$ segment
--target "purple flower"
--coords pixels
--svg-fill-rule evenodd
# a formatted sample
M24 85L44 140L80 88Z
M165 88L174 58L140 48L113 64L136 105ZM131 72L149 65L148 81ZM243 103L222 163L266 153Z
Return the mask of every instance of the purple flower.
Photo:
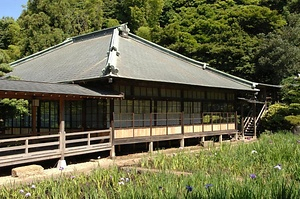
M208 189L214 185L212 184L207 184L206 183L205 188Z
M69 177L73 180L74 178L75 180L75 176L74 176Z
M32 189L35 189L36 187L33 183L31 186Z
M27 192L25 195L25 197L30 197L31 195L31 193Z
M190 192L193 190L193 187L188 185L186 185L186 189L189 193Z
M256 179L254 178L258 177L254 174L250 174L250 178L252 179Z
M60 172L61 171L64 170L64 167L60 166L62 167L59 167Z
M117 183L120 185L124 185L125 184L124 181L121 181Z
M22 194L24 194L24 190L22 188L19 192Z

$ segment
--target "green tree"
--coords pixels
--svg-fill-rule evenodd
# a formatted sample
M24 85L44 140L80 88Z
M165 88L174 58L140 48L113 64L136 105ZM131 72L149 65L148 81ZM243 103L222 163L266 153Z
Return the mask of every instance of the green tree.
M167 0L161 18L163 32L160 38L157 42L162 45L177 52L201 61L208 62L212 67L244 78L253 79L255 68L255 64L253 61L256 49L260 42L260 40L257 35L275 30L283 26L285 21L276 11L273 11L266 7L258 6L258 1L247 1L249 5L235 3L235 1L181 1Z
M18 22L21 28L22 46L22 55L28 55L52 46L61 42L69 37L90 32L101 29L103 25L103 4L102 0L32 0L27 2L27 9L23 11L22 15L19 17Z
M13 18L7 17L3 17L5 18L0 19L0 76L4 76L7 73L12 71L12 69L8 63L20 57L20 50L18 45L20 32L20 28L16 21L15 22Z
M290 14L287 19L287 25L281 28L280 30L272 32L266 35L262 35L262 41L258 49L256 56L256 68L255 75L257 81L262 82L273 84L279 84L282 80L299 72L300 58L300 23L299 14Z
M163 10L164 2L164 0L129 0L125 1L122 1L120 5L120 6L123 11L123 16L121 16L121 21L129 22L131 30L134 32L140 27L144 26L145 27L150 26L148 27L152 28L158 25L159 25L159 19Z

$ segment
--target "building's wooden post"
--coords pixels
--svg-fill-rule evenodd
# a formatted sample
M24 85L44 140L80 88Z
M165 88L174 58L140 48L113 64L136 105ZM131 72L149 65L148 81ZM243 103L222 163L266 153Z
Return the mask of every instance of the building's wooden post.
M57 165L57 168L61 168L62 166L64 169L67 165L65 159L65 149L66 145L65 143L66 139L65 128L65 105L63 97L62 99L61 97L59 103L60 109L60 113L59 111L60 117L60 122L59 129L60 139L59 143L60 149L61 157Z
M37 134L37 108L39 105L39 100L37 99L33 99L32 102L32 134L35 135Z
M132 113L132 127L133 133L133 137L135 137L135 125L134 127L135 119L135 115L136 114Z
M204 113L202 111L201 115L202 121L202 132L204 132Z
M213 132L213 113L211 112L210 116L211 124L211 128Z
M180 141L180 147L184 147L184 120L183 122L184 118L184 112L181 112L181 131L182 137Z
M235 113L235 130L239 129L238 128L237 115L237 110Z
M114 132L113 127L110 127L110 140L111 144L110 157L113 158L115 157L115 152L114 137ZM120 149L119 150L120 152Z
M222 135L223 134L219 135L219 142L222 143Z
M245 139L244 130L244 107L242 103L241 112L241 125L242 139L244 140Z
M153 151L153 142L152 140L149 144L149 152L152 153Z
M153 117L152 119L153 115L154 114L150 113L150 136L152 140L152 127Z
M229 115L227 111L226 116L226 124L227 122L226 130L229 130Z
M111 136L110 134L111 141L110 139L111 143L110 157L113 158L116 156L115 153L115 145L114 143L115 137L114 133L115 135L114 122L115 117L114 112L114 102L111 98L110 103L110 122ZM119 149L120 151L120 148Z
M254 134L253 138L256 138L257 136L257 131L256 126L257 128L256 121L256 102L254 102L253 107L253 112L254 126Z

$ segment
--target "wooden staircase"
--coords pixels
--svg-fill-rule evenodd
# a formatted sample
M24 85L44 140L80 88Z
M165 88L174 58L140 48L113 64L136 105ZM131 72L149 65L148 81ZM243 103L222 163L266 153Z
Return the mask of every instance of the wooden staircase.
M258 111L254 110L256 111L251 110L245 118L243 122L243 135L246 137L256 137L257 135L257 129L260 123L262 115L266 111L268 107L267 108L267 103L264 103L261 109ZM257 108L256 106L255 108ZM256 114L257 113L259 114Z

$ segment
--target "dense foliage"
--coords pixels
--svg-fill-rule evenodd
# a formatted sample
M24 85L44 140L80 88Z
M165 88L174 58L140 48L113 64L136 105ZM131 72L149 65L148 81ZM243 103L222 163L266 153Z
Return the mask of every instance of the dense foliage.
M267 111L263 116L262 121L263 128L268 130L275 131L287 129L291 130L296 127L300 125L300 77L291 77L283 80L282 82L283 88L281 89L282 101L283 103L277 103L270 106Z
M300 169L298 163L300 156L300 151L299 136L295 136L289 133L279 133L273 135L263 134L257 142L246 144L242 143L235 146L225 143L219 148L210 148L210 150L188 151L190 150L180 149L173 154L165 154L159 151L151 156L147 156L141 160L138 166L144 167L142 172L140 168L122 169L114 167L107 169L97 168L89 175L83 175L72 169L64 168L57 169L55 173L60 174L60 176L41 181L34 181L20 185L11 184L9 187L3 187L0 191L0 198L58 198L62 199L77 198L89 198L93 199L104 198L114 199L121 198L141 198L145 199L149 198L164 198L168 199L175 198L222 198L226 199L235 198L251 199L288 198L300 198Z

